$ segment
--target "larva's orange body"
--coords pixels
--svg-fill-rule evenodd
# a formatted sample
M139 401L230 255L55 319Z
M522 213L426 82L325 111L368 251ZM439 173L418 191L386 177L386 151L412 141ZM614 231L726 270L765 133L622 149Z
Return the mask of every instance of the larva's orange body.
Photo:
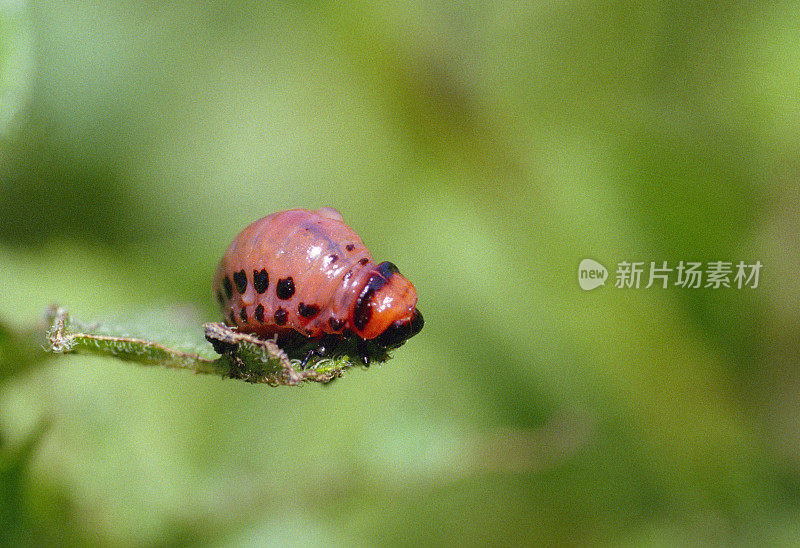
M215 293L228 324L241 331L269 337L294 331L312 340L325 336L352 337L373 341L385 348L397 346L422 329L423 319L416 307L417 297L413 284L400 274L392 263L385 262L377 265L357 234L343 222L342 216L331 207L314 211L298 209L275 213L254 222L237 235L220 263L214 278ZM369 360L362 352L362 357L367 364Z

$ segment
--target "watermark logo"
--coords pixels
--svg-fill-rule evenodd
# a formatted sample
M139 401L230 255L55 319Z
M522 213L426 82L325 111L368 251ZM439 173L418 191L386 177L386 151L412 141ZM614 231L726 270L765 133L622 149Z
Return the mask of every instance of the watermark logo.
M630 289L649 288L655 286L665 289L671 286L687 289L708 288L714 289L725 288L741 289L746 288L754 289L758 287L762 264L759 260L752 263L724 261L695 262L689 261L680 261L672 264L667 261L635 262L622 261L615 266L613 287L617 289ZM607 269L600 263L591 259L582 259L578 269L578 281L581 289L589 291L605 284L608 274Z
M603 285L608 277L608 270L599 262L587 258L581 261L578 268L578 281L581 289L588 291Z

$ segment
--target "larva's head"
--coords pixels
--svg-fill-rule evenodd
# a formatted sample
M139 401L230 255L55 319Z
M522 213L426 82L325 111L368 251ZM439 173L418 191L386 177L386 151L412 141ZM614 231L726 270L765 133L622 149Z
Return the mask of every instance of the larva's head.
M409 338L420 332L424 323L421 313L416 309L417 299L416 291L412 283L400 274L396 266L389 262L383 262L371 269L363 286L358 293L352 312L352 327L356 334L365 339L374 339L376 343L386 348L393 348L401 345Z

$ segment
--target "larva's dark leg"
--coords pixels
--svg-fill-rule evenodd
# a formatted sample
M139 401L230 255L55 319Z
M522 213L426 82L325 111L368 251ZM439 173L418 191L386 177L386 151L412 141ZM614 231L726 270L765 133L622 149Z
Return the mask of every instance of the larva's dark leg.
M309 360L316 355L316 356L323 357L336 350L341 340L341 336L325 335L319 339L318 345L307 352L301 363L301 369L305 369Z
M301 362L300 367L304 371L306 367L309 360L317 353L317 349L313 348L312 347L307 353Z
M368 368L370 364L369 346L366 340L358 338L357 343L357 347L362 363Z

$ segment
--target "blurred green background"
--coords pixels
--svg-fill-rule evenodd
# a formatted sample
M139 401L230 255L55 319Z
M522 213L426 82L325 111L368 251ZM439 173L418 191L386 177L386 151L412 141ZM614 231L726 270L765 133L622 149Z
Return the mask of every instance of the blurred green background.
M52 301L86 320L134 316L145 310L183 309L189 326L217 318L210 294L212 269L236 232L261 215L289 208L337 207L379 260L393 260L417 287L426 328L380 367L350 372L332 385L279 389L83 356L38 360L0 338L1 536L8 544L193 545L562 544L791 544L800 541L800 255L797 244L800 224L800 6L795 2L389 2L66 2L0 2L0 321L18 331L34 324ZM762 261L761 281L756 289L579 289L576 266L586 256L613 268L619 261Z

